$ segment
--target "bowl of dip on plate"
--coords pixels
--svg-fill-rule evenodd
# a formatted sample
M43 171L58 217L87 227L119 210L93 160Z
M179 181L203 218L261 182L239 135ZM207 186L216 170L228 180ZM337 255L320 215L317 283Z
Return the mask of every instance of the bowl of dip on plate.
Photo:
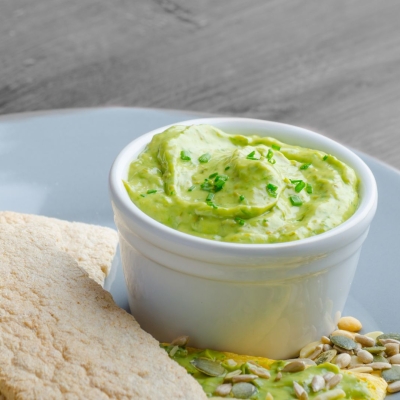
M136 139L123 149L116 159L110 171L110 194L120 241L122 261L131 311L141 326L158 340L167 342L182 334L189 335L194 346L281 359L295 356L304 345L332 331L343 309L357 265L362 244L365 239L377 206L377 187L371 171L359 157L345 147L317 133L297 127L274 122L240 118L204 118L179 123L154 130Z

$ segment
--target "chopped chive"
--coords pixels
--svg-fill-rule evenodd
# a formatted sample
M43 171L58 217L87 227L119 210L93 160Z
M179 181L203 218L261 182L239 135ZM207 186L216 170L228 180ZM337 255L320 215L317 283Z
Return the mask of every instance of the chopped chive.
M245 198L245 196L244 195L240 195L239 198L239 200L240 202L244 200Z
M226 166L224 170L226 171L230 169L230 166Z
M211 179L217 176L218 174L218 172L216 172L212 174L208 177Z
M271 148L278 151L282 148L281 147L275 144L272 144Z
M157 192L157 190L155 189L149 189L148 191L147 189L147 194L153 194Z
M268 219L263 219L263 223L269 222L268 221Z
M269 148L267 155L267 157L266 157L269 163L274 164L276 163L276 160L272 158L274 154L272 150L270 149Z
M313 189L311 185L312 184L307 183L306 190L307 193L311 194L313 193Z
M218 206L212 201L207 201L207 203L206 201L207 205L215 209L218 209Z
M145 194L140 194L141 197L146 197Z
M327 154L323 156L322 160L325 161L326 161L329 155Z
M189 192L193 191L196 187L197 186L193 185L188 189Z
M259 158L256 158L255 155L255 151L253 151L247 155L246 158L252 160L259 160Z
M277 196L276 190L279 188L271 183L269 183L266 187L267 193L268 191L269 196L276 198Z
M306 183L304 181L300 181L295 187L295 190L298 194L306 185Z
M300 166L300 170L304 170L308 169L311 164L312 163L306 163Z
M187 161L191 160L190 153L188 151L182 150L180 154L180 156L182 160Z
M296 195L293 195L289 197L290 199L290 203L291 201L292 206L298 206L298 207L302 205L303 203L300 197Z
M208 181L208 179L204 179L206 180L200 185L201 189L205 191L209 191L213 190L213 184Z
M245 223L246 222L242 219L238 217L235 217L234 219L239 225L243 226Z
M220 180L226 181L230 178L226 175L222 174L221 175L217 175L215 179L215 182L218 182Z
M298 184L296 183L302 182L302 180L294 180L290 179L290 182L294 184Z
M214 194L212 193L210 193L207 195L206 202L212 201L214 197Z
M215 182L214 186L214 190L217 191L221 191L224 186L226 182L227 181L221 180L219 180Z
M207 153L206 153L202 155L198 158L198 161L201 163L208 163L208 162L211 158L211 154Z

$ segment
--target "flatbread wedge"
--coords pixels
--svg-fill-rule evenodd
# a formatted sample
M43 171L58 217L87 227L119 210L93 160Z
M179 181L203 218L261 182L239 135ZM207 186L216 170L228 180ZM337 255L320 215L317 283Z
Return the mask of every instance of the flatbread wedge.
M110 399L207 399L201 387L183 368L176 364L151 336L142 330L132 316L121 309L113 302L112 297L88 276L69 255L52 244L53 229L28 224L22 225L2 224L0 231L0 391L6 399L91 399L95 400Z
M55 242L59 248L70 254L78 263L82 268L86 270L91 278L103 286L105 277L109 274L118 243L118 236L116 231L106 227L77 222L71 222L43 216L4 211L6 212L0 212L0 224L20 225L21 224L35 224L40 227L47 227L52 229Z

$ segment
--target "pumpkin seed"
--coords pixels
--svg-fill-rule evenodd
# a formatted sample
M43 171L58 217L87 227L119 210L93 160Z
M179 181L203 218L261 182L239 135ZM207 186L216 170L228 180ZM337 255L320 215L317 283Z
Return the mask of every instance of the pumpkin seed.
M398 381L400 380L400 367L398 366L392 366L392 368L390 369L383 370L381 374L382 378L386 380L385 381L389 383L393 382Z
M327 362L329 362L336 356L337 352L336 350L329 350L322 353L314 360L317 365Z
M379 345L380 343L381 345L380 339L393 339L397 341L400 341L400 334L398 333L386 333L388 334L383 334L379 336L376 338Z
M373 355L373 362L387 363L388 361L384 356L380 355Z
M367 334L363 335L371 338L375 340L376 340L377 337L383 334L383 332L381 331L372 331L374 332L365 333Z
M352 350L356 349L357 345L356 345L355 341L347 337L338 335L336 335L330 337L331 342L338 347L347 350Z
M330 338L333 336L343 336L348 338L354 340L355 335L356 335L355 333L344 330L342 330L338 329L331 333Z
M347 350L335 345L332 347L339 353L348 353L346 354L352 355L354 354L354 350Z
M372 347L364 347L363 350L365 350L371 353L372 354L378 354L385 351L386 349L385 347L381 346L374 346Z
M242 399L248 399L256 393L257 391L256 387L250 383L246 382L241 382L234 385L233 386L231 392L235 398Z
M191 364L198 370L206 375L215 377L223 375L226 371L227 370L223 367L217 362L209 359L203 358L198 358L190 361Z

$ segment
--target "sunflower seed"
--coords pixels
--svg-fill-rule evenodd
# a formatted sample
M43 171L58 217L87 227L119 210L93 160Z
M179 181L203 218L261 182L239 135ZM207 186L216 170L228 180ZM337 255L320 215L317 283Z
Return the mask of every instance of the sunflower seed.
M400 367L396 366L392 366L392 368L390 369L383 370L381 374L382 378L389 383L400 380Z
M331 333L330 338L331 340L332 336L343 336L348 338L354 341L355 333L344 330L342 330L338 329L340 330L335 330L335 331Z
M323 344L321 344L317 346L314 351L308 358L311 358L309 359L313 360L321 354L323 350Z
M270 372L266 369L262 367L258 367L254 365L248 364L246 365L251 373L256 375L261 378L268 379L271 377Z
M357 353L358 360L359 359L362 363L367 364L373 362L373 355L369 352L365 350L362 350Z
M280 372L278 372L275 378L275 380L276 382L281 380L282 376L282 373Z
M313 392L317 392L325 388L325 381L323 377L320 375L315 375L312 380L311 385Z
M353 339L348 339L350 338L343 336L338 335L334 336L331 336L330 338L333 344L342 349L349 350L354 350L357 346Z
M247 399L253 396L257 391L256 387L250 383L246 382L241 382L234 385L233 386L231 392L233 396L234 397L240 399Z
M227 361L226 359L226 364L231 367L235 367L237 364L237 362L232 359L228 359Z
M400 355L398 354L393 356L392 356L389 361L390 361L391 364L400 364Z
M334 400L346 397L346 393L341 389L336 389L331 391L323 393L317 396L314 400Z
M242 371L239 369L237 370L232 371L225 375L224 380L225 381L231 380L234 377L242 374Z
M302 386L295 381L293 381L293 387L297 398L303 400L307 400L308 398L307 392L305 390Z
M321 342L324 344L330 345L331 344L331 340L328 338L330 337L324 336L321 337Z
M232 388L232 384L230 383L225 383L218 386L215 391L215 394L221 396L226 396L230 393Z
M353 372L362 373L369 373L373 371L374 370L370 367L360 366L359 367L351 368L349 369Z
M336 350L329 350L327 351L322 353L314 360L317 365L327 362L329 362L336 356L337 352Z
M393 393L398 392L400 391L400 381L397 381L393 383L388 384L387 390L389 393Z
M258 378L258 376L254 374L240 374L242 375L237 375L232 377L231 379L233 383L244 382L250 382Z
M374 363L367 364L365 365L374 369L375 370L381 370L388 369L392 368L392 365L388 363L382 362L372 362Z
M217 362L209 359L203 358L198 358L190 361L190 362L196 369L205 374L209 376L213 376L214 377L223 375L226 371L227 370L223 367Z
M336 386L338 384L339 384L342 379L343 376L340 374L336 374L338 375L334 375L331 379L330 378L326 384L327 389L329 390Z
M171 345L182 347L186 346L188 342L189 338L189 336L179 336L171 342Z
M179 349L179 346L174 346L170 351L169 353L170 357L173 357Z
M319 341L314 341L316 342L311 342L301 349L300 354L300 358L308 358L314 351L317 346L321 344L321 342Z
M375 340L372 338L364 335L356 334L354 340L364 346L369 347L371 347L375 345Z
M274 399L271 393L269 392L268 392L265 398L265 400L274 400Z
M323 352L325 352L331 350L332 350L332 346L328 344L324 344L323 347Z
M398 343L389 343L385 344L385 352L388 357L390 357L399 354L400 346Z
M388 338L386 339L380 339L379 343L380 342L383 345L390 344L388 343L396 344L400 344L400 341L395 339Z
M337 356L335 360L335 364L341 369L343 369L347 367L350 363L351 359L351 357L349 354L343 353Z
M329 372L324 375L323 376L323 377L325 381L326 382L327 382L334 376L336 375L332 372Z
M297 372L302 371L304 370L306 365L304 361L293 361L289 363L285 365L285 366L282 370L282 372Z

